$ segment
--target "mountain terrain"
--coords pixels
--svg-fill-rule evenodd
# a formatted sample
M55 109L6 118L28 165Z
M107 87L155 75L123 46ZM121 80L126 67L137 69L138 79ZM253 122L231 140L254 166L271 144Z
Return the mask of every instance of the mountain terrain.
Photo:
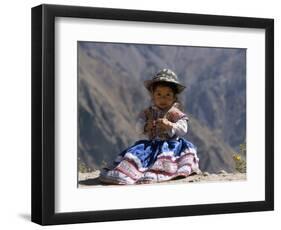
M189 130L185 138L197 146L198 155L200 159L200 168L205 171L214 172L221 170L233 172L235 168L232 155L239 150L239 144L246 142L246 49L175 46L139 44L105 43L97 42L78 42L78 162L91 170L97 170L112 162L118 153L131 145L136 141L144 137L137 134L135 130L135 123L138 112L149 105L150 101L149 93L143 85L143 81L152 77L158 71L163 68L170 68L177 74L179 79L187 87L179 97L189 118Z

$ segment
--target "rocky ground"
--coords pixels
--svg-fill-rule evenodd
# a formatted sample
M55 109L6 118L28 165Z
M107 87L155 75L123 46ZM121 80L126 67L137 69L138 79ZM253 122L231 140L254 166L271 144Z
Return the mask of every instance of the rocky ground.
M177 179L166 182L161 182L164 183L181 183L206 182L229 181L233 181L246 180L246 174L244 173L227 173L226 171L222 170L217 173L212 173L204 172L184 178ZM100 173L97 169L97 171L86 173L79 173L79 188L86 188L94 186L104 186L98 179L99 173Z

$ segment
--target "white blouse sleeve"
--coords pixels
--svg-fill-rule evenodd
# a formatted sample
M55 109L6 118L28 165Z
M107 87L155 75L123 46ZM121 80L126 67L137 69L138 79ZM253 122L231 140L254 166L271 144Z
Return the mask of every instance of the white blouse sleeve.
M144 127L146 123L146 116L144 111L141 111L138 115L136 121L135 127L137 134L144 134Z
M136 125L135 126L137 134L143 134L144 132L144 126L146 122L145 119L144 119L140 117L139 117L136 122Z
M172 128L168 133L170 137L174 136L174 135L178 136L182 136L186 135L186 134L188 131L188 120L184 119L181 119L179 120L175 123L174 123Z

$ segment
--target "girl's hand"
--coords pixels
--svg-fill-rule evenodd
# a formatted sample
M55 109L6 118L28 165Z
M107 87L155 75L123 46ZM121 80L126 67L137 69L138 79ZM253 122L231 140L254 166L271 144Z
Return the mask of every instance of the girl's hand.
M157 126L161 126L159 127L162 128L166 130L168 130L172 128L173 127L173 123L168 120L169 119L163 118L161 118L157 120L156 123Z

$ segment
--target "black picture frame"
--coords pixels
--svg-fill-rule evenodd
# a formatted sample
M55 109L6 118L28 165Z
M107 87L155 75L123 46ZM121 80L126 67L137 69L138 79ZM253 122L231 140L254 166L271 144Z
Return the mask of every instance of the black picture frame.
M274 23L274 19L240 17L209 15L135 10L57 5L47 5L43 4L32 8L32 193L31 218L33 222L43 225L66 224L91 222L125 220L136 219L187 216L213 214L232 213L274 210L274 204ZM265 153L265 200L263 201L195 205L148 208L125 209L100 211L55 213L55 90L55 17L121 20L130 21L164 23L221 26L247 28L258 28L265 29L265 119Z

